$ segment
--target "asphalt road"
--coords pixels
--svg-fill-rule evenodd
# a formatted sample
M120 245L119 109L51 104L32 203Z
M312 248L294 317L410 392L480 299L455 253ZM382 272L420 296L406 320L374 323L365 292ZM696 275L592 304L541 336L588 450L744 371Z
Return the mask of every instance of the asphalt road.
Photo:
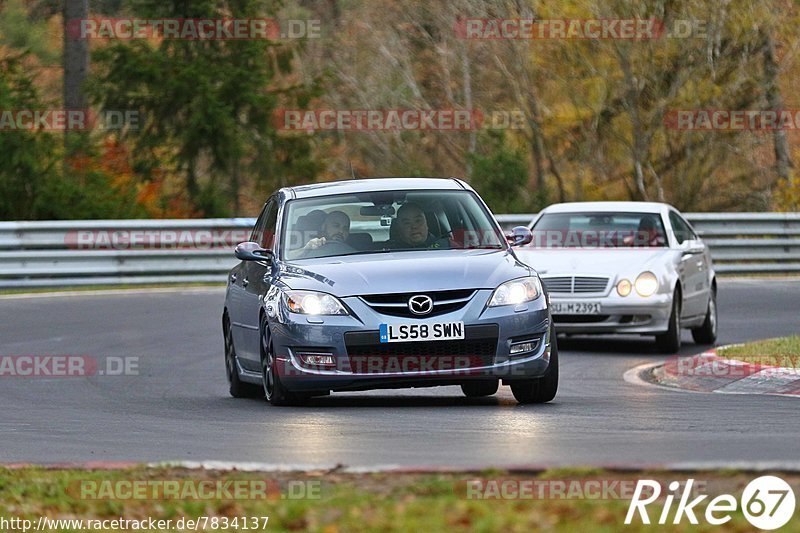
M800 403L794 398L683 393L625 383L623 373L636 365L661 359L647 338L582 338L561 342L561 385L556 401L546 405L517 406L506 386L490 399L467 400L456 387L335 394L300 408L273 408L260 400L237 400L227 396L219 321L224 291L211 289L155 294L97 295L0 299L0 355L78 354L99 357L138 357L139 375L60 378L0 377L0 462L215 460L309 465L404 466L622 465L709 462L717 463L799 461ZM719 284L720 343L730 343L800 332L800 280L736 280ZM702 351L685 331L683 355Z

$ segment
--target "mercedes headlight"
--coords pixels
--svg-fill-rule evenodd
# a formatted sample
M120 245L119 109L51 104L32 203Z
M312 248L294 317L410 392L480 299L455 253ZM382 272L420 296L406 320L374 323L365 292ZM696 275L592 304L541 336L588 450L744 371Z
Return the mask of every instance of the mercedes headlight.
M637 293L643 297L649 297L657 292L659 285L657 277L651 272L647 271L640 274L636 279L634 286Z
M617 292L620 296L625 297L630 294L632 290L632 286L631 282L627 279L623 279L618 282L616 288Z
M530 277L522 278L509 281L502 284L496 288L489 301L488 306L493 307L505 305L516 305L532 301L539 297L543 293L538 279L535 275Z
M348 311L339 299L329 294L315 291L295 290L288 290L284 292L285 302L290 312L308 315L347 315Z

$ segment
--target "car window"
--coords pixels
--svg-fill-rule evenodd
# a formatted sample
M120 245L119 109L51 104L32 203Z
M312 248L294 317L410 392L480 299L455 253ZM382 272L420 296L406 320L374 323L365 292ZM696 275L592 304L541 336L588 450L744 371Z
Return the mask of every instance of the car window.
M670 222L674 231L677 242L681 244L687 240L693 240L698 238L689 226L678 213L671 211L669 213Z
M256 223L250 241L259 243L264 249L271 249L273 245L277 221L278 207L276 199L273 196L266 204Z
M250 236L249 241L254 242L260 242L267 209L266 203L262 210L257 219Z
M686 228L688 232L689 238L693 240L698 240L699 238L697 234L693 229L691 225L688 222L682 215L678 214L678 218L679 218Z
M472 191L377 191L291 200L285 207L282 253L286 259L301 259L345 255L432 249L503 248L507 246L503 235L497 228L491 216Z
M667 245L665 232L661 216L655 213L603 212L575 212L573 213L545 213L537 220L532 229L533 236L532 247L551 248L605 248L628 247L663 247Z
M261 236L260 245L261 243L262 248L268 249L272 249L274 243L277 223L278 207L277 201L273 198L267 205L265 217L265 221Z

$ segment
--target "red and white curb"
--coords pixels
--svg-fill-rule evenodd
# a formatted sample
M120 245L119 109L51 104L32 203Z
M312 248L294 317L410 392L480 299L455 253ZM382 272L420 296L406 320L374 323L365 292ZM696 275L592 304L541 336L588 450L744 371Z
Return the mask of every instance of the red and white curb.
M800 368L790 368L739 361L717 355L717 350L713 349L694 356L682 357L674 357L660 363L650 363L638 366L626 372L624 378L628 382L644 385L664 387L674 390L709 393L778 395L783 396L800 397Z

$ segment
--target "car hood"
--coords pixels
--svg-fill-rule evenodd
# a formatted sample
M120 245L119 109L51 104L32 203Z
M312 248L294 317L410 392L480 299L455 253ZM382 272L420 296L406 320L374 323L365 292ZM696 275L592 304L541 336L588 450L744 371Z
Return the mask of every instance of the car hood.
M580 249L570 248L558 249L529 248L516 251L520 260L532 267L543 277L558 275L587 274L600 274L612 276L619 275L633 275L647 269L654 270L671 261L675 252L668 248L647 248L625 249L620 248L602 249Z
M307 260L285 263L281 266L281 279L289 288L325 291L343 297L356 295L475 288L493 289L498 285L508 280L529 275L531 269L519 261L507 250L426 250L420 251L380 253Z

